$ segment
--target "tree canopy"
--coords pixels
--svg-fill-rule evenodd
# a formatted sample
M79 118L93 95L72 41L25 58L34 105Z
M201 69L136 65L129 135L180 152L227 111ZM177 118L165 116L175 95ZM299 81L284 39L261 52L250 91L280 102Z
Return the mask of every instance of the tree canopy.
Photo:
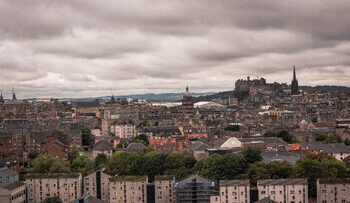
M70 172L70 166L69 162L61 160L57 158L47 155L42 155L37 158L34 159L32 165L33 163L33 169L32 167L31 172L40 173L65 173Z
M94 141L94 136L91 132L90 128L86 127L84 127L81 129L82 137L82 145L87 146L91 145Z

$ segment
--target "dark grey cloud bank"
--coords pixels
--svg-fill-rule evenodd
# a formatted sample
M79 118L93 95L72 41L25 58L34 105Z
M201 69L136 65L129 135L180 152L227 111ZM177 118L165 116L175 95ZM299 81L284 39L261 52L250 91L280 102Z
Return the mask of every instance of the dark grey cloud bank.
M218 1L206 0L177 0L173 1L155 0L120 0L116 1L94 0L0 0L0 87L8 98L11 87L18 89L20 97L37 97L41 96L64 97L96 96L113 94L126 94L152 92L181 92L187 83L196 92L228 90L233 89L235 80L250 75L264 77L269 81L289 82L291 78L291 68L294 63L297 67L299 83L306 85L324 85L329 84L350 86L350 1L327 1L318 0L298 1L263 0L259 1L223 0Z

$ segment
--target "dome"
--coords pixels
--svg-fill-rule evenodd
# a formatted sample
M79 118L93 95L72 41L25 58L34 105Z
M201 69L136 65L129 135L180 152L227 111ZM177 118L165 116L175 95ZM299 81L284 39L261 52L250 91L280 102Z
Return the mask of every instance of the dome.
M187 85L186 90L184 93L184 97L192 97L192 95L190 91L189 90L188 86Z

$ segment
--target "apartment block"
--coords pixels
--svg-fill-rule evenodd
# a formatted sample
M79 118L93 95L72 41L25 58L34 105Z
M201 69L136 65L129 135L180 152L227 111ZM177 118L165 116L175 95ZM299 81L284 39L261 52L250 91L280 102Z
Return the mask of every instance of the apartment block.
M265 179L263 180L258 180L257 182L258 194L259 200L263 199L269 196L271 200L283 203L308 203L308 184L307 179Z
M350 202L350 178L325 178L323 179L318 179L317 182L317 202L320 203L335 203L337 202L342 203L346 203Z
M26 185L24 182L16 181L14 182L8 183L0 187L0 202L3 203L26 203Z
M157 203L165 203L174 202L174 192L175 176L169 175L164 175L162 176L156 176L154 181L155 193L155 199Z
M228 202L245 203L249 203L250 201L250 180L246 179L247 180L220 180L219 183L219 194L214 196L211 196L210 201L210 202L215 203L224 203Z
M28 197L28 203L39 203L48 197L52 197L56 196L60 197L63 202L70 202L80 197L81 195L81 186L82 178L81 174L77 173L56 173L52 174L33 174L27 175L26 180L27 189Z
M147 191L148 177L146 176L114 176L116 177L112 177L108 180L110 181L109 187L110 195L110 203L143 203L147 202Z
M102 170L98 170L84 177L83 186L84 184L84 194L86 195L88 194L92 196L102 200L109 201L109 179L113 176L109 174L108 174Z

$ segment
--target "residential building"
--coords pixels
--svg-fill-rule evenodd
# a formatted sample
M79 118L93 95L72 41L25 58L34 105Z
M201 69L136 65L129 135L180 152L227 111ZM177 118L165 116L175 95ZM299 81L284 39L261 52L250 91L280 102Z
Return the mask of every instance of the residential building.
M298 203L302 202L303 203L308 203L308 184L307 179L265 179L261 180L257 180L257 184L259 201L267 197L270 197L272 201L273 200L279 202Z
M27 202L26 195L26 185L24 182L16 181L14 182L8 183L0 187L0 202L3 203L25 203Z
M212 196L213 195L215 191L214 182L204 178L197 175L193 175L183 180L176 183L174 187L175 191L174 198L175 196L175 202L179 203L194 202L210 202L210 196Z
M169 175L164 175L162 176L156 176L154 181L155 193L155 199L157 203L165 203L174 202L174 192L175 176Z
M19 175L17 171L10 169L5 166L2 166L0 169L0 186L2 186L8 183L15 182L13 181L18 181L19 179Z
M105 140L101 140L94 144L92 149L91 160L94 161L98 154L105 154L109 159L113 154L113 149L114 149L113 145L109 142Z
M109 188L110 194L110 198L109 202L112 203L143 203L147 202L147 191L148 177L146 176L114 176L116 177L112 177L108 180L110 181Z
M337 202L346 203L350 202L350 179L348 178L325 178L321 179L317 179L317 203L335 203Z
M249 203L250 203L250 181L251 180L248 179L244 180L220 180L219 183L219 195L213 196L211 198L211 202L225 203L228 202Z
M136 128L136 126L132 124L116 124L111 126L111 131L116 137L123 138L131 138L136 137L137 133Z
M84 182L83 180L84 188L84 194L88 194L102 200L109 201L109 179L113 176L102 170L98 170L84 177Z
M77 173L56 173L52 174L31 174L26 177L26 182L28 194L28 203L39 203L48 197L59 196L63 202L66 203L73 201L81 196L81 186L82 178L81 174Z

